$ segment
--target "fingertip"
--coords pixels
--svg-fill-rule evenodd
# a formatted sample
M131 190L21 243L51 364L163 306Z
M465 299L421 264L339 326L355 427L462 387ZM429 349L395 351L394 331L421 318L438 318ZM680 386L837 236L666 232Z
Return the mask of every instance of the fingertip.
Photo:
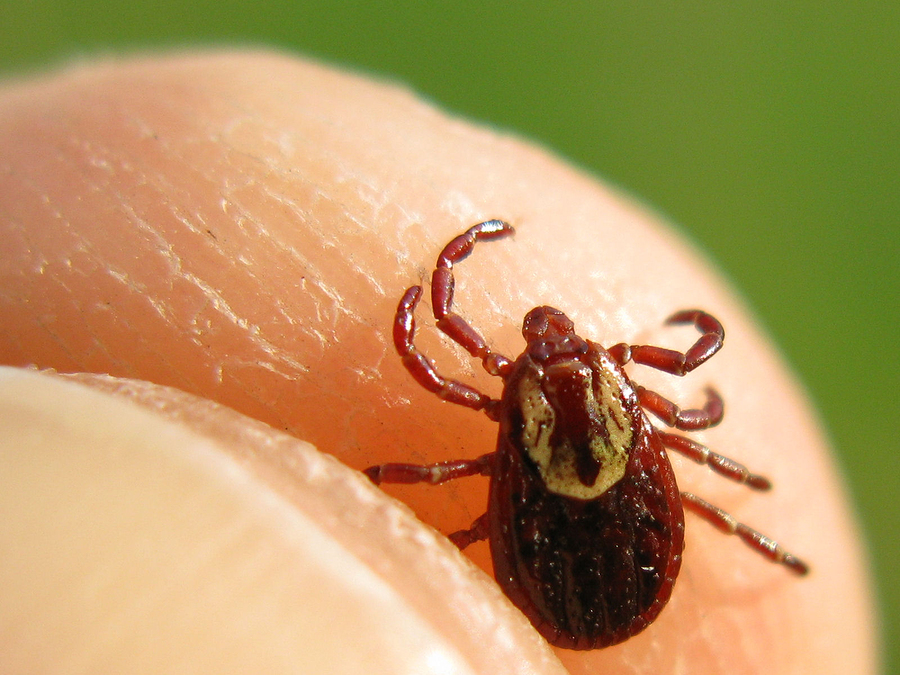
M723 393L729 411L722 425L704 433L703 442L777 480L778 491L756 496L675 459L680 482L784 540L817 567L807 580L777 574L711 529L688 521L685 564L670 605L650 628L619 647L599 653L563 655L574 673L606 668L659 673L685 663L705 673L726 662L733 672L872 672L874 624L859 539L822 433L805 397L746 308L703 258L648 211L529 144L451 119L403 90L289 57L262 53L213 53L91 65L0 97L0 142L10 170L2 184L7 293L0 299L5 331L0 347L5 362L111 373L175 385L306 438L358 468L380 461L437 461L481 454L494 446L497 427L477 414L438 401L410 378L391 349L391 318L404 288L428 271L442 245L490 213L516 222L517 236L471 256L460 272L456 303L493 348L514 356L522 347L519 326L529 308L552 301L574 319L581 335L601 343L680 345L680 328L660 325L676 307L703 307L722 320L729 332L728 346L702 367L703 377L673 378L639 368L640 383L688 404L707 380ZM392 490L445 533L468 525L486 504L486 480L463 485ZM434 337L425 311L417 338L444 369L490 391L498 385ZM486 546L470 554L489 570Z
M83 671L170 672L174 662L198 672L465 673L563 672L551 653L488 579L454 551L451 544L420 524L357 473L300 442L210 402L148 383L87 375L64 378L3 368L0 372L0 417L3 423L0 504L7 517L0 521L0 546L4 550L0 623L8 628L0 662L2 672L57 670L77 661Z

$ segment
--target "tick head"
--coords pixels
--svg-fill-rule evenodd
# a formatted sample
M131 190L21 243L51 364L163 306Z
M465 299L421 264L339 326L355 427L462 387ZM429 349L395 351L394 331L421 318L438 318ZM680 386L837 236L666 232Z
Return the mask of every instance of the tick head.
M528 343L574 335L574 324L563 312L548 306L541 306L533 309L527 314L523 322L522 334Z

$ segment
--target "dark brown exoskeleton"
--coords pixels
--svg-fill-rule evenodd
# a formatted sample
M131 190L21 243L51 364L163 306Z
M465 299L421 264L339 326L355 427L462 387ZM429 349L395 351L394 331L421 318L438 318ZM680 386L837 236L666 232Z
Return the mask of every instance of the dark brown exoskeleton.
M423 291L418 285L407 290L398 306L393 329L394 343L407 369L420 384L447 401L482 411L501 425L496 450L477 458L428 465L384 464L364 471L376 483L437 483L478 474L491 477L488 510L467 529L449 535L458 548L489 538L495 577L505 592L550 643L570 649L593 649L618 643L637 633L654 620L668 600L681 563L685 506L728 534L736 534L755 551L801 575L808 571L806 564L780 547L774 540L738 522L727 513L692 494L679 491L665 449L675 450L732 480L758 490L770 489L770 481L687 437L654 428L643 409L650 411L667 425L687 432L719 424L723 415L723 400L709 387L704 408L683 410L658 394L633 384L622 368L629 361L683 376L713 356L723 346L724 330L715 318L700 310L680 311L668 319L669 324L694 324L703 335L684 353L653 346L618 344L606 349L575 334L572 322L561 311L542 305L525 316L522 332L528 346L514 362L491 351L482 337L451 309L454 284L452 266L470 254L476 242L511 236L514 228L500 220L479 223L449 243L440 254L432 279L432 304L438 327L505 382L499 401L455 380L444 378L414 344L414 311Z

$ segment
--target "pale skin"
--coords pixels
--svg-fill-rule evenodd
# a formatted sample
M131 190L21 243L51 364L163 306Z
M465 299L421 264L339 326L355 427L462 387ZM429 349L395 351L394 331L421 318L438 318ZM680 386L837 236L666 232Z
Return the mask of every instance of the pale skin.
M170 391L126 385L124 395L167 404L134 443L156 435L151 426L176 416L259 480L240 490L247 503L266 503L276 493L307 513L380 517L390 500L356 472L329 461L322 470L347 487L351 502L309 504L291 496L298 480L263 440L284 431L311 443L355 470L386 461L430 462L476 457L492 450L497 426L481 413L440 401L413 381L394 353L389 330L402 291L426 280L443 244L479 220L500 217L516 225L516 238L482 244L457 269L456 309L500 352L513 359L522 350L521 319L534 305L550 304L564 311L587 340L687 348L697 334L661 324L673 311L701 307L726 326L723 351L683 379L631 365L633 379L688 408L702 404L704 387L714 384L726 403L723 423L694 437L773 480L772 492L757 493L680 458L673 459L681 488L702 496L774 538L809 563L813 571L802 580L687 514L684 566L669 605L652 627L620 646L593 652L556 651L562 667L485 576L472 571L446 539L417 524L402 528L331 529L339 550L366 550L365 562L391 590L355 600L380 619L366 641L369 672L414 672L435 651L407 614L389 608L388 597L405 598L419 610L414 616L473 672L495 672L492 636L446 625L461 592L455 582L433 583L457 568L474 595L472 616L498 616L511 637L504 648L521 656L520 672L625 673L873 673L876 669L874 622L857 534L821 432L800 390L738 300L700 256L647 211L529 144L446 117L402 89L272 54L221 53L83 66L43 80L8 84L0 93L0 271L0 357L4 364L98 373L168 385L239 411L192 403ZM280 516L264 513L247 528L269 532L264 556L242 546L210 545L208 555L190 557L183 550L197 543L190 524L208 518L210 541L228 541L231 494L225 487L193 500L180 486L160 497L137 488L121 490L121 499L160 499L159 509L193 516L160 521L159 532L176 534L158 579L136 573L111 590L100 582L118 562L87 546L79 578L93 579L91 594L129 630L92 632L88 617L75 633L38 631L43 667L135 663L140 636L170 625L180 635L192 593L183 584L189 562L191 579L220 578L228 589L271 560L288 581L313 565L294 550ZM486 479L472 476L445 486L385 486L429 525L444 533L467 527L484 510ZM290 634L280 643L286 665L339 668L360 641L347 611L328 621L329 634L310 643ZM255 619L241 629L249 645L263 644L294 620L300 601L257 605L274 575L268 566L253 591L230 596L220 611ZM498 382L437 334L426 302L417 311L417 343L443 373L498 396ZM191 622L191 639L168 639L169 657L193 664L198 672L222 672L216 644L240 645L203 618ZM68 582L55 594L40 593L60 563L15 571L30 618L84 596ZM142 542L141 533L74 498L59 508L110 540ZM94 430L121 425L122 413L88 397L93 414L78 423ZM415 575L391 574L421 558L423 546L446 571L423 575L421 593ZM196 487L221 475L202 452L182 484ZM135 476L151 474L158 462L117 440L122 456L136 458ZM487 545L474 543L465 554L489 573ZM3 604L0 624L27 625L26 616ZM95 480L89 463L68 473L72 482ZM34 542L57 536L22 518ZM6 409L4 429L21 427L22 411ZM377 647L407 633L415 636L402 649ZM344 569L341 556L322 544L330 567ZM47 396L47 414L73 407ZM25 651L8 665L34 671ZM127 599L138 596L154 600L138 612ZM39 504L46 485L37 481L30 496ZM95 387L111 389L109 381L82 378Z

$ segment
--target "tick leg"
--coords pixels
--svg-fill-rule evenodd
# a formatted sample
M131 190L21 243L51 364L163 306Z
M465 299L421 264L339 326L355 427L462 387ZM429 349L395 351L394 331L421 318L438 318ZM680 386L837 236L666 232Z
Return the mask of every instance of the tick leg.
M374 484L389 483L428 483L434 485L459 478L476 475L490 475L494 453L489 453L474 459L455 460L426 465L391 463L372 466L363 471Z
M460 530L449 535L449 539L461 550L475 542L489 538L489 523L488 514L486 513L474 521L470 529L464 530Z
M664 446L680 453L699 464L706 465L712 470L728 479L758 490L767 490L771 488L771 482L765 477L751 473L748 469L736 461L712 451L707 447L691 439L679 435L657 430Z
M439 256L433 273L431 290L434 315L439 329L469 352L473 356L481 359L484 367L490 374L504 376L509 373L512 363L507 357L491 352L483 338L462 317L451 311L455 282L452 270L454 264L463 260L469 255L478 241L488 241L505 237L514 233L512 226L502 220L491 220L477 224L448 243Z
M781 564L797 574L804 575L808 573L809 569L807 564L782 548L777 542L761 533L739 522L732 516L723 510L690 493L682 492L681 497L685 507L725 533L736 535L742 539L749 547L775 563Z
M682 430L700 430L714 426L720 422L724 413L724 404L722 399L714 389L706 388L707 401L702 409L691 409L683 410L675 404L657 393L637 385L635 389L641 406L645 408L661 419L666 425Z
M398 306L393 327L393 338L396 349L402 359L403 364L418 383L444 400L477 410L483 410L492 419L496 419L494 410L498 402L475 389L455 380L442 377L437 371L432 361L418 351L413 342L415 331L414 311L421 297L422 290L421 286L413 286L406 291Z
M622 366L629 361L648 366L676 375L682 376L690 372L710 358L722 347L724 339L724 329L717 319L701 310L684 310L676 313L667 319L666 323L675 325L693 323L702 334L695 344L684 353L655 346L618 344L608 350Z

